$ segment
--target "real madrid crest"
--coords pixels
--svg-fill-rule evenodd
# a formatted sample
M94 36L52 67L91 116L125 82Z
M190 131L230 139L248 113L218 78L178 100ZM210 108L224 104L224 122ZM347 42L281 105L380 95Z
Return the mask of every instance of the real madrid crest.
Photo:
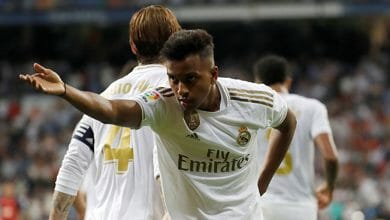
M195 130L200 124L200 121L198 113L194 110L190 112L188 111L184 112L184 118L187 125L191 130Z
M250 132L249 132L247 127L241 126L243 127L240 127L238 131L239 131L239 133L237 139L237 143L241 146L243 146L247 144L250 140L251 136Z

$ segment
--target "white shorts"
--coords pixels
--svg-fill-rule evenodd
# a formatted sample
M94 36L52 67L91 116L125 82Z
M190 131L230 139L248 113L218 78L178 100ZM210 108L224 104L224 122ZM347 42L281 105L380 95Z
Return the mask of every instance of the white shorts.
M273 204L268 203L268 204L263 202L261 206L262 206L263 218L265 220L317 220L317 207L313 206L296 205L292 204L278 203L271 203Z

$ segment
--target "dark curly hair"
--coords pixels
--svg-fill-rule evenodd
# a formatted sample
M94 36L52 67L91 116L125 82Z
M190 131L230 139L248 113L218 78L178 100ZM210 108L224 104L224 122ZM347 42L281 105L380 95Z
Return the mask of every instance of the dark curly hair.
M271 85L277 83L283 83L287 78L291 76L288 63L286 59L280 56L274 55L268 55L259 59L254 65L254 75L255 79L267 85Z
M181 30L172 34L169 38L165 43L161 51L161 56L168 60L182 60L189 56L189 55L198 54L202 57L214 56L214 50L213 37L204 30L200 29L194 30Z

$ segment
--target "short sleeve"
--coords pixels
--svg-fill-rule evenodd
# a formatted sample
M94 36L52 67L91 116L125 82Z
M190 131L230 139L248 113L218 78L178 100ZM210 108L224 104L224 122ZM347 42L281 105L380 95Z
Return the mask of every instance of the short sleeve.
M273 97L273 102L272 109L269 111L267 111L268 117L268 126L271 127L278 127L285 119L288 111L288 107L286 101L278 94L274 91L272 89Z
M71 195L76 195L84 178L86 172L90 164L93 159L94 149L94 143L93 120L89 117L84 115L78 124L74 131L73 136L63 160L56 180L55 190L61 192Z
M327 110L324 104L317 102L317 104L315 106L313 114L311 130L311 135L313 138L322 133L331 133L331 130L329 122Z
M163 118L163 115L165 111L165 106L166 106L162 95L156 90L150 90L131 98L131 99L137 102L140 106L142 110L142 119L141 126L150 126L151 128L155 128L159 126L160 123Z

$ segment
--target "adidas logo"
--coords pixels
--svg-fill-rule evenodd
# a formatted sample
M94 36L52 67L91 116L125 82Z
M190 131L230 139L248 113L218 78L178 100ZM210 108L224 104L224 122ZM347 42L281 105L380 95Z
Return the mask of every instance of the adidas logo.
M197 134L195 133L190 133L192 134L187 134L186 137L197 140L200 140Z

